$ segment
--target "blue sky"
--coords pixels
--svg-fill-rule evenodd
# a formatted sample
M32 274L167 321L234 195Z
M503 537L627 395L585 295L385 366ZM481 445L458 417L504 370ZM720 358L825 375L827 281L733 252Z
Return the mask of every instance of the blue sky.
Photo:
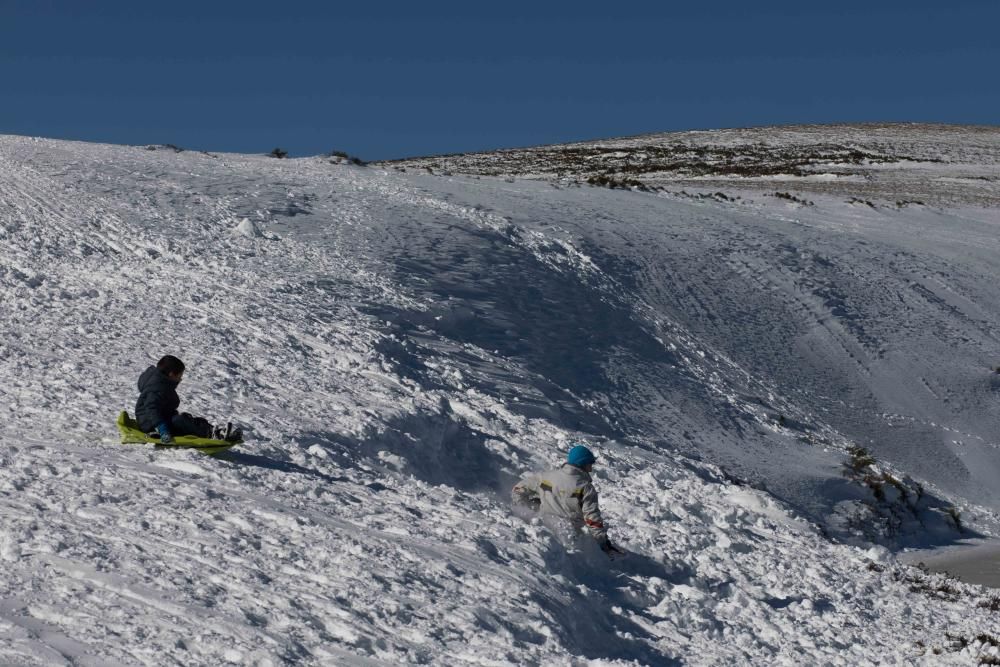
M995 0L787 2L544 2L311 2L299 1L189 2L0 0L0 132L127 144L170 143L193 149L262 153L279 146L298 156L338 149L368 159L470 151L675 130L814 122L919 121L1000 125L1000 3Z

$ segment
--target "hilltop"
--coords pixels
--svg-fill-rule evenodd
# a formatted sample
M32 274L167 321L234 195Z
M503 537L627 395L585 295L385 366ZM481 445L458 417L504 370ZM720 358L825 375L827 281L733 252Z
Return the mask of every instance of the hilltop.
M559 183L578 182L642 190L669 191L686 188L737 188L764 194L779 189L797 193L821 194L906 204L998 206L998 169L1000 165L1000 128L988 126L963 126L898 123L850 125L813 125L678 132L479 153L401 159L380 164L401 169L424 169L433 172L539 179Z

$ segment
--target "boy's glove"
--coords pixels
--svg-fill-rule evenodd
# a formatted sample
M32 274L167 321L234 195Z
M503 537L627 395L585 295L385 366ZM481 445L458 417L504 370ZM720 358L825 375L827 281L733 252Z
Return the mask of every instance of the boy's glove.
M157 426L157 430L160 436L160 440L161 444L169 444L173 443L173 439L166 422L162 422Z

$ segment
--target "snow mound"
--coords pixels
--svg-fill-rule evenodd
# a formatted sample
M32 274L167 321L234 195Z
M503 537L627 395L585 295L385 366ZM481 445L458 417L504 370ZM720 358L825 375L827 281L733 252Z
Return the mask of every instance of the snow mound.
M232 231L233 236L240 236L248 238L264 238L264 233L256 223L245 217L243 217Z

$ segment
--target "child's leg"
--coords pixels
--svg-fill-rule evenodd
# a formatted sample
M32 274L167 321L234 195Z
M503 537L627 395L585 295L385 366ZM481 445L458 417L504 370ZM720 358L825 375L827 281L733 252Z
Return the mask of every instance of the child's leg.
M183 413L173 417L170 428L172 435L176 436L187 435L192 435L200 437L209 438L213 437L213 426L206 420L199 417L194 417L187 413Z

